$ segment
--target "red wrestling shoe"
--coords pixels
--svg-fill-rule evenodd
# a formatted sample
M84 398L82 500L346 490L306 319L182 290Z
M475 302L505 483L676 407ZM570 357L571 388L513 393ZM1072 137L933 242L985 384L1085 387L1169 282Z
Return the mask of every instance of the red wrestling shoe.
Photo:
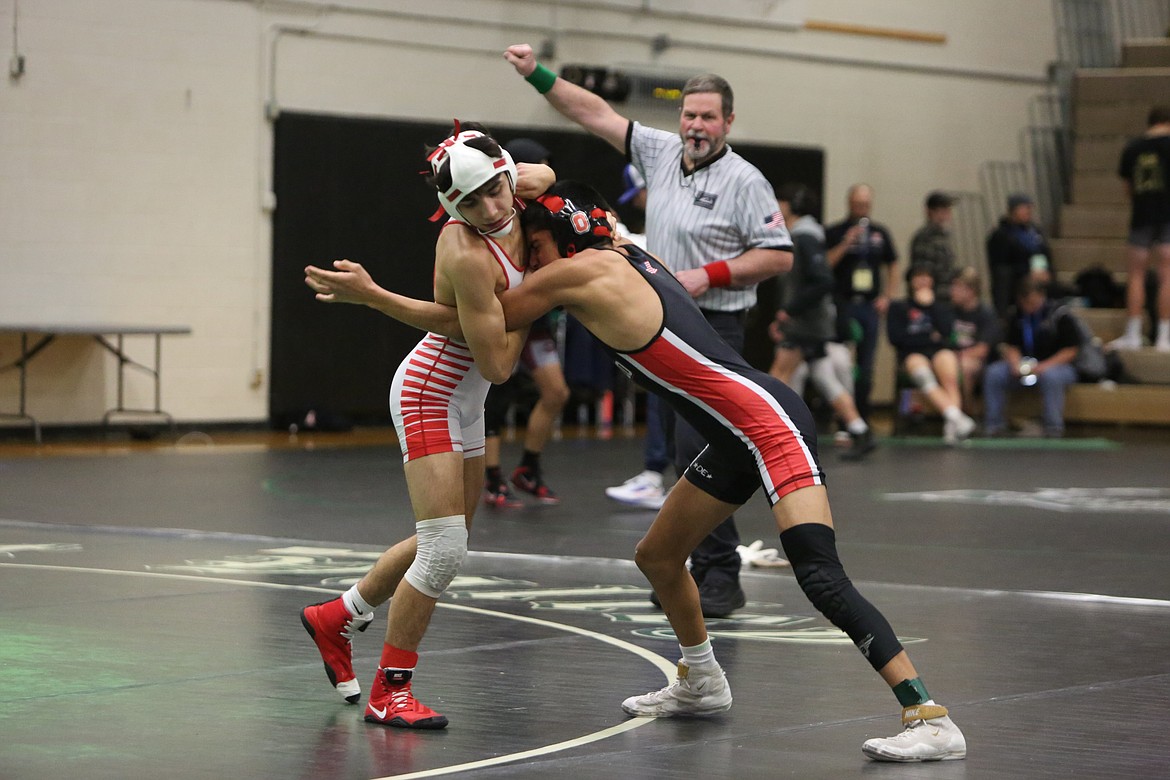
M411 689L412 670L392 669L378 669L364 716L366 722L402 728L429 729L442 729L448 725L448 719L419 702L413 695Z
M520 466L515 469L511 477L512 482L517 488L533 495L543 504L558 504L560 500L558 496L545 485L540 474L525 466Z
M349 703L356 703L360 698L360 685L356 680L352 667L352 641L355 631L365 631L373 619L373 613L356 617L350 615L341 598L304 607L300 613L301 622L316 644L322 658L328 678L340 695Z
M523 506L523 502L518 498L512 494L506 483L502 481L494 486L485 482L484 502L487 506L495 508L515 508Z

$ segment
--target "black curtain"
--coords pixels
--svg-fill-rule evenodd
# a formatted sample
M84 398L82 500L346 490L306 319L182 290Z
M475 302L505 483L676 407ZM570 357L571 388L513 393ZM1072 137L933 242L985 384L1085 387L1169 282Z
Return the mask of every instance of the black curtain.
M362 306L317 303L303 281L303 268L310 264L324 266L341 257L363 264L383 287L414 297L431 299L434 251L439 225L428 221L438 202L422 181L426 147L445 138L451 123L429 123L290 113L282 113L275 124L273 254L270 389L270 418L275 426L286 427L312 408L324 422L388 423L387 390L397 365L422 334ZM533 138L549 149L559 177L586 180L614 202L622 191L623 155L598 139L585 133L496 126L490 128L501 143L521 136ZM820 150L733 143L735 150L757 165L776 187L795 180L822 192L823 154Z

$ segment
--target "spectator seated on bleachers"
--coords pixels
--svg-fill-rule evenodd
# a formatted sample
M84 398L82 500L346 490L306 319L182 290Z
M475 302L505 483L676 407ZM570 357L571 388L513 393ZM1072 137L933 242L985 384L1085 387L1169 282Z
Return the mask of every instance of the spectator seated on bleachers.
M961 410L958 358L953 348L954 314L949 305L936 299L933 276L930 267L912 267L907 275L908 297L891 303L887 318L887 331L889 340L896 351L898 368L906 373L915 385L944 418L944 438L950 445L971 436L976 426L975 421Z

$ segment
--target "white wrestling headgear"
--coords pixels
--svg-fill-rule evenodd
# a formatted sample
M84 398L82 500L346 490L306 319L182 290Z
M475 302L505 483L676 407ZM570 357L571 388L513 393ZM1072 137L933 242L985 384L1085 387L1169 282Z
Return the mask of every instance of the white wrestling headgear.
M428 157L433 175L437 178L444 165L449 166L451 184L446 191L438 191L437 196L442 208L430 218L435 221L445 212L452 220L467 221L458 211L458 205L467 195L483 185L502 172L507 175L514 195L516 189L517 173L516 165L507 151L500 147L501 157L493 157L467 144L468 140L486 136L483 132L472 130L460 131L459 122L455 120L455 134L442 142ZM509 235L515 222L515 210L512 218L504 226L488 234L493 237Z

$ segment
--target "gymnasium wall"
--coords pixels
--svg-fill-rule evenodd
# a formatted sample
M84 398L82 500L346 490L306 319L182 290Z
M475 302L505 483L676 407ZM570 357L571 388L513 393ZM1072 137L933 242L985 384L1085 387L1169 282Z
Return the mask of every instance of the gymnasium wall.
M329 4L298 0L6 0L0 4L0 62L22 54L24 75L0 79L0 321L105 321L191 325L193 335L163 340L163 404L182 421L257 421L269 418L272 243L274 118L285 112L445 124L454 116L479 119L491 126L577 132L512 72L499 53L510 42L554 43L553 67L568 62L721 73L737 90L732 143L823 149L827 220L841 216L846 186L861 179L877 188L875 216L890 225L902 249L920 221L922 196L931 188L976 190L979 162L1017 157L1017 137L1055 51L1049 3L990 0L781 1L731 0L715 5L721 13L771 13L756 23L630 11L643 3L624 0L575 5L523 0L344 0ZM29 410L46 424L94 423L113 402L115 373L112 360L89 341L63 338L36 358L29 370ZM676 126L671 108L625 106L622 113L658 127ZM833 31L827 22L931 35L892 37ZM15 406L16 376L0 372L0 412ZM150 404L153 389L144 378L128 386L128 406ZM19 341L7 334L0 337L0 366L15 360ZM422 215L403 215L403 230L427 230ZM131 352L148 363L154 346L144 340ZM791 19L816 21L817 31L790 25ZM673 0L680 9L708 8L704 4ZM395 186L421 186L409 176Z

